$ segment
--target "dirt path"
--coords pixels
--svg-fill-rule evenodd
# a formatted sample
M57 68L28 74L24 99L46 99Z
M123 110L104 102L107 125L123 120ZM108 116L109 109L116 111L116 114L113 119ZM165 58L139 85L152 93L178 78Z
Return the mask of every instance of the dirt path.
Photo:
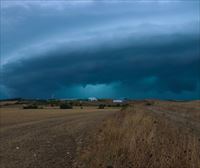
M71 168L75 158L76 152L77 147L86 141L88 137L95 129L95 127L99 125L103 119L113 114L116 110L111 109L107 110L95 110L75 112L74 113L70 112L63 111L56 114L47 112L41 109L40 113L37 112L35 115L40 114L42 117L38 116L34 118L34 113L32 111L27 117L27 112L22 111L18 112L11 111L8 115L3 114L4 118L0 119L5 122L1 127L0 134L1 154L0 152L1 162L1 168L67 168ZM14 113L21 114L21 118L17 115L19 117L18 124L13 118L16 114ZM9 119L9 114L10 116L10 122Z

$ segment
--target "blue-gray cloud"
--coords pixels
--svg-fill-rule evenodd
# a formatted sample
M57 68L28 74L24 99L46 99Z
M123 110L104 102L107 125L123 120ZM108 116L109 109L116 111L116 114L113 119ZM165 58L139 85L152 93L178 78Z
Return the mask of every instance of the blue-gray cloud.
M12 96L27 97L48 97L53 94L64 97L72 96L87 96L93 93L86 94L87 90L94 90L94 95L104 97L108 96L118 97L122 96L140 98L150 97L169 98L198 98L199 80L199 68L200 56L199 44L200 40L199 35L198 1L192 2L177 2L161 4L156 2L152 3L101 3L75 4L67 5L61 8L58 3L56 7L35 4L30 2L26 4L22 2L14 5L4 5L3 14L4 20L1 33L3 43L1 46L3 50L1 54L2 58L1 74L2 82L1 89ZM93 88L101 88L102 91L98 91ZM12 18L18 18L15 22Z

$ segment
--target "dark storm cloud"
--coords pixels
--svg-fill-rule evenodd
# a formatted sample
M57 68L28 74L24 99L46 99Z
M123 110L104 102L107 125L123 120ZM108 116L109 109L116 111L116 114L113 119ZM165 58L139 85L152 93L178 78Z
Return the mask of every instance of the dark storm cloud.
M18 1L10 3L5 1L2 5L1 26L1 81L0 90L5 96L32 97L48 97L55 93L62 97L74 96L81 97L90 95L93 96L127 97L140 98L150 97L167 98L198 98L199 80L199 70L200 54L199 45L200 41L199 22L199 1L155 1L147 2L141 1L124 3L119 1L105 2L87 1L89 2L52 2Z
M67 87L78 84L84 85L91 84L108 84L114 82L121 82L124 87L145 91L149 91L153 90L157 92L164 92L168 91L176 93L180 93L184 91L196 91L197 87L199 59L198 41L199 39L197 34L189 35L179 35L173 34L171 35L162 35L153 37L151 36L143 42L143 39L134 41L134 39L130 40L124 44L113 46L112 47L108 44L101 47L91 48L86 47L80 50L72 49L74 50L69 51L62 47L57 50L49 52L27 59L24 58L17 63L6 64L4 68L4 79L5 85L15 89L16 94L34 95L40 93L46 96L64 86Z

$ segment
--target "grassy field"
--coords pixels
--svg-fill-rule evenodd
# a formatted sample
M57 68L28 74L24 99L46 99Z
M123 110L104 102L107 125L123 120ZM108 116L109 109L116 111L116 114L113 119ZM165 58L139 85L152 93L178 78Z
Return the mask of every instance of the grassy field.
M7 106L0 109L1 122L0 137L1 151L0 156L2 168L45 168L49 167L62 168L64 167L69 168L200 168L200 101L184 102L179 102L152 100L150 101L137 101L129 102L129 106L122 109L110 107L103 109L97 109L97 106L85 107L74 107L74 109L45 108L43 109L23 109L18 106Z
M135 104L104 122L103 126L99 130L94 137L89 146L82 148L82 153L79 157L80 163L79 162L80 167L91 168L101 168L105 167L110 168L200 168L200 117L199 119L200 112L199 102L178 103L172 102L158 102L153 105Z

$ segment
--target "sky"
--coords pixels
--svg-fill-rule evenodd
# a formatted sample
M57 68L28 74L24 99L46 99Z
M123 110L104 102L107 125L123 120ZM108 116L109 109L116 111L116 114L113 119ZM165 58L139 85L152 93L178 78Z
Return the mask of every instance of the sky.
M91 96L101 98L122 98L143 99L147 98L168 99L200 99L200 0L184 0L180 1L174 0L140 0L136 1L102 0L47 1L36 1L26 0L22 1L8 0L1 0L1 29L0 33L1 39L1 68L0 98L12 98L16 97L29 98L86 98Z

